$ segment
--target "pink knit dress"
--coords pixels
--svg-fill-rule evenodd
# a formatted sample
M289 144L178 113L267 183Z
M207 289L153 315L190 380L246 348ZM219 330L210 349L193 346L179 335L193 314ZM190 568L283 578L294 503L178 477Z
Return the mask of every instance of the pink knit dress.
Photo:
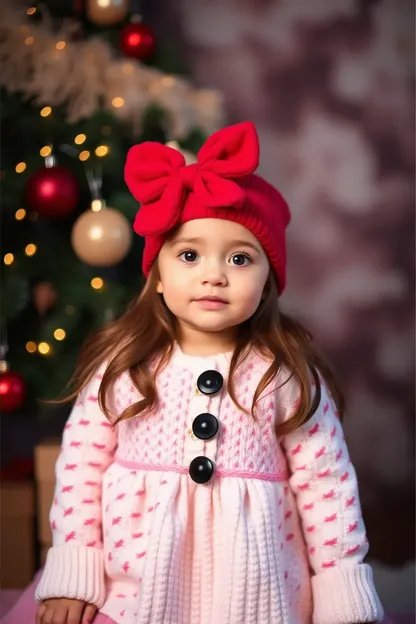
M294 381L277 388L289 375L283 372L260 399L256 420L237 407L226 392L230 355L223 354L206 358L185 355L177 347L169 364L157 378L159 406L153 413L124 421L113 429L96 402L102 369L80 395L65 428L61 453L56 468L56 494L50 516L54 540L36 594L37 599L65 596L96 603L101 613L122 624L350 624L381 620L383 612L373 584L371 567L362 562L368 548L359 502L355 472L349 458L339 420L325 387L318 411L308 423L279 441L274 434L276 419L287 419L294 410L298 392ZM236 385L238 401L250 409L254 392L269 363L253 352L237 370ZM114 385L112 403L116 415L141 398L126 373Z

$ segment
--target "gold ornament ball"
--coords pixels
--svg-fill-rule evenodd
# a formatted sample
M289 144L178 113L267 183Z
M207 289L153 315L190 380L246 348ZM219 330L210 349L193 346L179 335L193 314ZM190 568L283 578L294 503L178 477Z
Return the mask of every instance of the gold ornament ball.
M198 162L197 157L195 154L189 151L185 150L180 147L178 142L174 140L166 142L166 145L180 152L184 157L187 165L193 164Z
M87 0L87 4L86 8L88 19L96 25L101 26L109 26L120 22L126 18L129 12L129 4L128 0Z
M79 217L73 227L71 240L74 251L83 262L91 266L103 267L116 265L126 256L130 249L132 242L132 227L123 215L116 209L106 207L98 211L88 210Z

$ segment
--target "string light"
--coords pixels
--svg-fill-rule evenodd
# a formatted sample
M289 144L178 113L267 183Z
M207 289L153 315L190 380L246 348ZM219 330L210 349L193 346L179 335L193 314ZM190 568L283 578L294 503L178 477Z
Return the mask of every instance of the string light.
M27 351L30 353L35 353L37 349L37 346L35 342L31 341L28 341L25 346Z
M13 254L11 253L6 253L4 257L4 264L6 265L10 265L13 263L15 259Z
M170 87L174 85L175 79L171 76L165 76L160 80L160 84L165 87Z
M25 254L30 257L31 256L33 256L37 251L37 246L34 244L28 244L25 249Z
M90 152L87 150L83 150L79 155L79 159L82 161L86 161L90 156Z
M17 210L15 214L15 219L19 221L23 220L25 218L26 214L26 210L22 208L21 208Z
M118 108L120 108L124 106L124 99L121 97L115 97L114 99L113 97L112 103L113 107Z
M94 199L91 203L91 207L92 211L97 212L101 210L103 206L102 201L99 199Z
M96 277L91 280L91 287L96 290L100 290L104 285L104 280L103 282L102 278Z
M41 148L40 153L40 154L42 157L46 157L50 155L52 151L52 150L51 146L45 146Z
M31 46L34 42L34 37L32 36L30 36L25 39L25 44L29 46L30 44Z
M36 10L37 10L36 7L32 7L28 8L26 12L28 16L35 14Z
M24 172L27 167L27 166L25 162L20 162L16 165L15 169L16 173L20 173Z
M82 134L78 134L74 139L74 143L80 145L84 143L87 137L85 136L87 135L80 133Z
M52 109L50 106L46 106L41 109L40 114L42 117L46 117L50 115L52 113Z
M66 46L66 42L64 41L58 41L55 46L57 50L61 50L65 48Z
M45 355L49 355L51 351L51 346L46 342L40 342L38 346L38 350L40 354Z
M98 157L102 157L106 156L109 152L109 147L105 145L101 145L96 148L95 153Z
M65 339L66 335L66 334L65 330L59 328L54 331L54 337L57 341L61 341Z

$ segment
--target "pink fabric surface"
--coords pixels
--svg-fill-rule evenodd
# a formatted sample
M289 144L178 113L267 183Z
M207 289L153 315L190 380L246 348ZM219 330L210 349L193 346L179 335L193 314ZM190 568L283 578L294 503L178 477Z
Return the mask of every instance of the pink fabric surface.
M2 590L0 596L0 619L0 624L30 624L34 623L34 610L36 606L33 599L34 591L37 581L35 581L25 590ZM381 624L415 624L416 619L414 615L399 614L399 615L386 616ZM99 613L92 624L115 624L112 619ZM18 604L19 597L22 597Z
M32 583L23 591L17 590L4 590L1 593L0 608L0 624L35 624L35 620L37 605L34 597L36 587L39 581L40 571L35 577ZM92 624L117 624L110 618L98 612Z
M2 618L13 606L17 601L23 592L20 588L15 590L7 589L5 590L1 590L0 595L0 618Z
M36 604L34 600L34 592L42 571L40 570L35 577L33 582L24 590L1 590L0 595L0 624L34 624L35 618ZM414 614L399 614L390 616L386 615L385 618L381 624L415 624L416 619ZM92 624L117 624L110 618L102 614L98 613Z

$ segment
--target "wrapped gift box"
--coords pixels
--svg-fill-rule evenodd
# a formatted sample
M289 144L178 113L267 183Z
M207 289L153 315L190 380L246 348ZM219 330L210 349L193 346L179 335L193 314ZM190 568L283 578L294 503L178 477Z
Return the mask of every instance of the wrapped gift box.
M60 450L61 441L58 439L47 440L36 446L35 451L35 467L36 489L38 524L38 538L41 548L41 560L44 555L44 550L50 546L52 539L49 521L49 516L54 496L55 482L55 466Z
M35 492L34 483L29 481L15 482L2 480L0 488L1 511L0 580L1 589L12 589L23 588L32 581L35 571L36 560L35 549Z

